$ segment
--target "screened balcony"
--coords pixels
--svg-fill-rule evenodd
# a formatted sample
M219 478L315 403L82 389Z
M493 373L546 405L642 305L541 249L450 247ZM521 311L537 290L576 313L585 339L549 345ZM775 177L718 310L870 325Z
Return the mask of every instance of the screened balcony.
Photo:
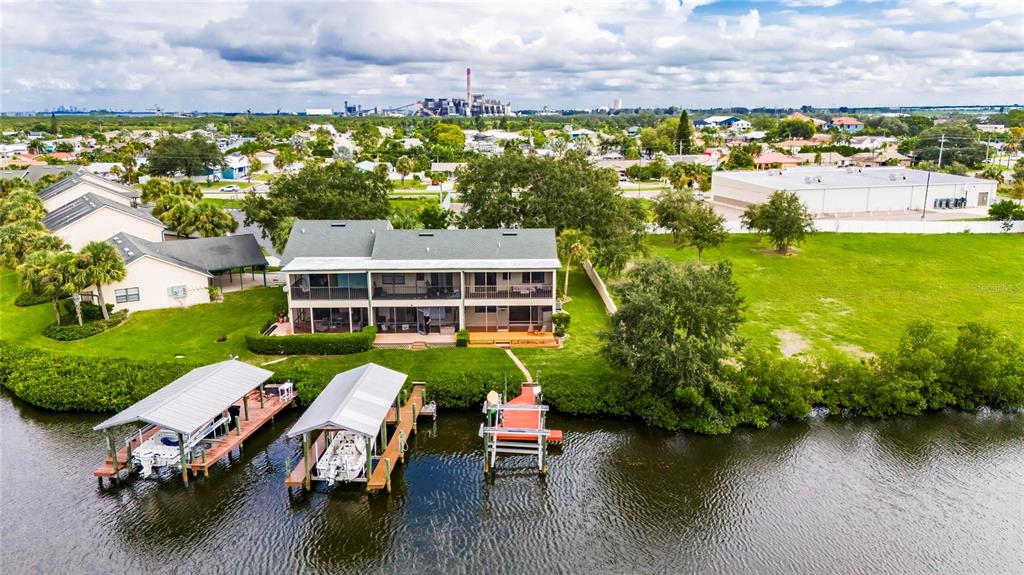
M367 278L365 273L335 273L331 274L289 274L291 300L362 300L368 298Z
M444 299L461 299L461 278L459 273L443 272L445 273L372 273L373 300Z
M467 272L466 299L550 299L554 297L554 272Z

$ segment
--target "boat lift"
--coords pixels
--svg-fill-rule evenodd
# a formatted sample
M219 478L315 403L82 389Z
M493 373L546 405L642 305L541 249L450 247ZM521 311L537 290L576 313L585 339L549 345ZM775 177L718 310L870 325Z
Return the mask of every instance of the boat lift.
M105 462L93 472L102 487L103 478L115 482L125 470L130 474L138 469L142 478L153 476L160 469L179 469L185 484L189 479L189 471L208 475L210 467L241 446L244 441L294 400L293 384L265 385L273 372L233 359L195 369L93 428L106 433L108 454ZM134 422L144 422L144 426L119 441L114 440L109 429Z
M409 436L417 431L416 419L421 416L436 416L436 405L425 403L425 384L414 381L411 396L401 392L408 375L371 363L362 366L336 375L288 432L288 437L302 437L302 456L295 469L291 469L291 458L286 459L285 488L299 487L311 491L313 482L325 482L329 485L339 482L364 482L368 491L391 490L391 472L400 462L404 462ZM389 424L393 425L389 440Z
M523 382L519 396L506 403L503 396L492 390L488 393L483 406L483 412L486 417L486 423L481 425L479 433L484 442L484 473L494 471L498 455L523 455L536 456L538 472L544 476L547 472L547 453L548 443L561 444L563 439L563 431L546 429L545 417L550 408L542 403L542 393L539 384Z

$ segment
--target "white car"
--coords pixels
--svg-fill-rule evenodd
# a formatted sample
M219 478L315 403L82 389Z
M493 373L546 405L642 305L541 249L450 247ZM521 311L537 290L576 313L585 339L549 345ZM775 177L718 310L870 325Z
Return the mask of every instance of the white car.
M230 184L232 185L227 185L220 188L219 191L222 192L236 192L240 191L240 187L238 185Z

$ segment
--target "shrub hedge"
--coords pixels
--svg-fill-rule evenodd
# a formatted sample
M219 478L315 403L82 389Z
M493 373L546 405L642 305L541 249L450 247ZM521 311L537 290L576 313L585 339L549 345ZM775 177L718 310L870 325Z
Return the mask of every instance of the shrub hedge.
M80 411L97 412L121 410L181 376L196 366L183 363L138 362L130 359L112 358L99 358L52 353L0 340L0 385L9 389L19 398L39 407L59 411Z
M571 317L569 313L565 312L557 312L552 314L553 330L554 334L559 337L565 336L568 331Z
M127 318L127 310L120 310L110 315L110 320L96 320L86 321L83 325L79 326L76 319L70 323L60 325L52 324L43 330L43 335L48 338L60 341L69 341L86 338L95 335L120 324Z
M462 329L457 332L456 339L456 347L468 347L469 341L470 339L468 330Z
M262 355L342 355L363 352L371 349L376 336L376 327L369 326L358 332L343 334L317 334L282 336L246 335L246 346L249 351Z
M14 299L14 305L20 307L27 307L47 303L51 301L48 297L36 295L30 293L22 292Z

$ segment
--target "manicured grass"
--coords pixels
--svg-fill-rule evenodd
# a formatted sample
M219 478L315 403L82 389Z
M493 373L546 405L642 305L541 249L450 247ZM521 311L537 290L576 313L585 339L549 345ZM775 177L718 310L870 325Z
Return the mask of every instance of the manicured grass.
M224 209L242 209L243 205L242 200L217 198L205 197L204 201L212 204Z
M138 360L159 360L174 361L177 354L182 354L188 362L205 363L223 360L232 354L244 358L252 356L245 348L244 335L258 332L273 316L275 308L284 308L284 294L280 289L262 288L227 294L223 303L202 304L182 309L170 309L135 312L122 324L108 331L85 339L68 342L55 341L41 335L42 330L55 320L52 305L44 304L28 307L17 307L12 304L19 292L16 273L5 269L0 276L0 337L18 343L52 351L93 356L126 357ZM225 342L215 341L222 336L228 336Z
M404 183L399 180L392 181L395 190L426 190L430 182L421 181L420 183L411 178L407 178Z
M778 256L753 236L734 234L723 248L705 251L704 262L731 260L735 278L747 303L746 322L739 331L754 346L777 346L776 329L796 332L809 344L811 353L830 353L852 344L872 353L892 348L912 320L928 320L948 332L971 320L988 324L1015 338L1024 338L1024 239L1019 235L816 234L798 248L797 255ZM652 254L678 261L696 261L695 249L678 250L666 235L651 237Z
M219 191L222 187L230 185L237 185L241 189L245 189L251 187L251 183L239 181L219 181L215 182L210 182L198 183L199 188L205 190Z

